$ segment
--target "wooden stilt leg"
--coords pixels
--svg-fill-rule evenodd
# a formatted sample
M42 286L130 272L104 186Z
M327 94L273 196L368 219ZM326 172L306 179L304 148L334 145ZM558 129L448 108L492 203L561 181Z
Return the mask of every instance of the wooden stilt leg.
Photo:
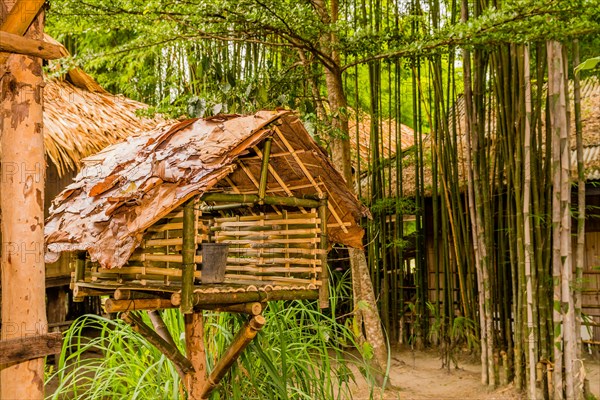
M200 393L200 399L206 399L211 392L217 385L233 364L238 357L242 352L254 338L258 332L262 329L266 322L265 318L261 315L256 315L249 320L242 328L235 337L231 345L223 355L216 365L208 378L205 382Z
M192 312L194 313L184 315L185 319L185 329L187 357L194 367L194 371L187 375L186 384L188 392L188 399L195 400L202 399L202 388L205 386L207 378L206 371L206 361L204 339L203 316L202 312Z

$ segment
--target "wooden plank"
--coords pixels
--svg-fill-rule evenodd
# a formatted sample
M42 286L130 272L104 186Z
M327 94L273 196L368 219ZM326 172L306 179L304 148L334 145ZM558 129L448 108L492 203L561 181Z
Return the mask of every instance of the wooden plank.
M3 31L0 31L0 51L28 56L37 57L48 60L60 59L67 55L64 47L55 45L44 41L27 38L22 36Z
M62 335L59 331L36 336L31 336L15 339L4 340L0 341L0 364L16 363L32 359L44 357L51 354L57 354L61 352L62 346Z

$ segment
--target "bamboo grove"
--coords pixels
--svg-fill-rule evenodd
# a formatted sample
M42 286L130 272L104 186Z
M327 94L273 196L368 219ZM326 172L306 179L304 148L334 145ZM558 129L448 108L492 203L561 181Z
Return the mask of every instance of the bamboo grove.
M584 390L580 333L582 253L585 212L578 77L573 68L583 59L599 55L600 9L597 1L551 2L448 1L432 0L399 2L383 0L236 2L228 1L180 3L169 7L156 2L112 2L96 0L83 7L74 1L53 1L49 19L50 31L61 38L105 87L152 104L157 110L174 115L204 116L221 112L242 113L269 107L296 108L319 141L336 155L336 142L360 150L367 122L368 145L363 153L352 152L352 179L357 195L370 207L373 218L364 221L367 264L383 326L390 343L406 343L418 347L430 345L441 348L445 365L449 368L460 345L482 355L482 382L493 387L513 382L531 398L582 398ZM571 137L577 137L579 176L570 176ZM572 187L579 191L577 205L571 202ZM576 253L571 254L571 234L578 244Z

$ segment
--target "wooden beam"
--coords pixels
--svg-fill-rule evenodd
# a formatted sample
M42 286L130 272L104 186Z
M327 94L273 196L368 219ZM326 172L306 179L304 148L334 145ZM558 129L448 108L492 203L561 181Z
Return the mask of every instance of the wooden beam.
M18 0L11 9L0 27L0 31L2 31L23 36L36 17L46 0ZM0 53L0 65L4 64L8 58L9 54L7 53Z
M210 393L211 393L239 356L266 323L265 319L261 314L253 317L247 322L244 325L233 340L230 346L225 352L215 366L205 383L200 393L200 399L206 399Z
M40 358L52 354L57 354L61 352L62 346L62 335L59 331L46 334L6 340L0 341L0 364L9 364L21 362L32 359Z
M50 60L63 58L65 56L63 47L52 44L39 40L32 39L17 35L8 32L0 31L0 51L19 54L41 58Z

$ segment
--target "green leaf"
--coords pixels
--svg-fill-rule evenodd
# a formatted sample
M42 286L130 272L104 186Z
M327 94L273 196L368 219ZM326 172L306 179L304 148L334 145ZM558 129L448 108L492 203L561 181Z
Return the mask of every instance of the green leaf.
M575 69L576 74L582 70L588 70L596 68L596 67L600 62L600 56L592 58L590 58L579 64Z

